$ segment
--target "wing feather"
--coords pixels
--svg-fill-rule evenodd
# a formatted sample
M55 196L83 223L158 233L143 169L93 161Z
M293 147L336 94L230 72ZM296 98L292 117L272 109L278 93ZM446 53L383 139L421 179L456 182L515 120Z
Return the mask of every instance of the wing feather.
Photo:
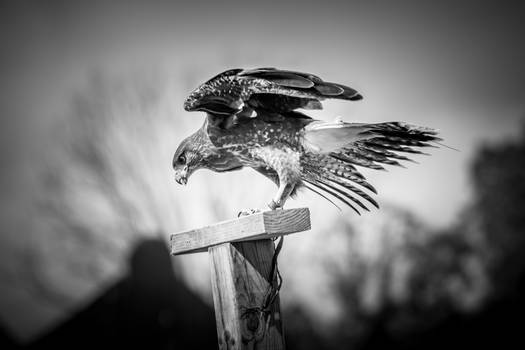
M315 121L304 127L303 144L306 149L318 153L327 154L346 163L381 170L385 169L379 164L402 166L398 161L412 161L407 157L396 152L418 154L425 154L416 148L437 147L434 143L442 140L435 130L399 122L380 123L372 124Z
M367 182L354 166L360 166L384 171L383 164L399 166L403 166L399 161L411 161L408 157L398 154L398 152L415 153L423 153L415 147L435 147L432 143L442 139L437 137L437 131L399 122L371 124L353 123L330 123L314 121L304 128L303 143L307 151L301 156L302 176L303 181L314 185L347 204L351 202L364 209L362 199L378 208L378 203L366 192L357 185L372 192L377 193L374 187ZM353 210L357 209L350 205Z
M340 84L326 82L314 74L271 68L258 68L249 70L237 69L231 69L217 75L194 90L185 101L184 108L189 111L204 111L221 115L229 115L241 112L248 106L254 109L262 109L267 111L278 112L292 111L299 108L310 109L321 109L323 100L329 98L351 100L358 100L363 97L355 90Z
M316 85L315 86L315 90L317 90L321 95L326 96L339 96L343 94L344 90L340 87L336 85L332 84L325 83L321 83Z
M288 71L270 70L265 71L259 71L254 73L244 74L238 74L241 76L247 76L256 77L271 81L279 85L288 87L306 89L313 87L315 84L313 81L303 76Z

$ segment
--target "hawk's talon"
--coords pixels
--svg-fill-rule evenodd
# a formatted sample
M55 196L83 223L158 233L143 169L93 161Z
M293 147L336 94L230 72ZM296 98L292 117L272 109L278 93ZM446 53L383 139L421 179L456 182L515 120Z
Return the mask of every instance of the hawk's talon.
M255 209L249 208L247 209L243 209L238 213L238 217L247 216L261 212L261 210L259 209Z
M272 199L270 202L269 204L268 202L268 207L272 210L280 209L284 209L283 208L282 204L281 204L277 202Z

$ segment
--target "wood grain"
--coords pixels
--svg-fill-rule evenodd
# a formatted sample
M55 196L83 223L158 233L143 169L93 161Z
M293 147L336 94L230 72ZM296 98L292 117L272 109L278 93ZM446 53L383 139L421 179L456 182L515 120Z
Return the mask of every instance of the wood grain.
M229 243L209 247L213 296L215 308L217 328L220 349L269 349L276 350L285 348L282 320L280 312L278 297L272 306L267 328L263 320L258 318L256 314L246 314L246 310L251 308L260 307L269 287L268 281L274 249L273 242L269 239L245 242Z
M171 235L171 253L175 255L207 251L209 247L223 243L264 239L308 230L311 229L309 208L297 208L293 209L266 211L218 223L200 228Z

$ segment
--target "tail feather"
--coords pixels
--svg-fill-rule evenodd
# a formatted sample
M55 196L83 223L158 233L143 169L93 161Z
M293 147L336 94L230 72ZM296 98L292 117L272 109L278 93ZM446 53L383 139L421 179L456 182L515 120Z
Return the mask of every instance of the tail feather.
M377 208L379 208L378 204L373 198L363 191L352 185L340 178L333 176L328 175L327 178L334 183L360 196L365 199Z
M321 178L317 180L319 184L320 183L331 189L335 190L346 198L350 200L366 211L370 210L358 199L353 196L348 192L334 185L337 184L341 184L337 182L324 180L325 179ZM346 188L348 187L344 186L342 187Z
M352 209L359 215L361 215L361 214L349 201L345 199L346 195L344 197L340 195L335 191L331 189L328 186L328 188L323 184L318 182L318 181L308 179L304 179L302 180L308 183L309 183L319 189L324 191L344 203Z
M348 164L343 161L329 157L323 156L319 156L314 160L310 162L325 170L324 174L328 176L332 173L334 177L344 178L343 179L356 183L365 188L375 193L377 193L376 189L372 185L368 183L363 175L355 169L352 165Z
M304 180L303 184L304 188L306 188L320 196L329 202L341 211L342 209L331 199L327 196L325 195L321 192L315 189L315 185L314 185L306 180Z
M364 205L360 200L351 194L357 195L366 200L376 207L379 207L377 203L372 197L362 190L351 184L351 182L355 182L361 185L371 191L376 192L375 188L369 184L360 177L355 176L341 172L338 173L336 169L346 166L339 164L339 161L327 156L316 156L312 155L303 160L303 165L302 180L323 190L337 199L348 205L357 212L360 212L352 204L356 204L364 210L369 211L369 208Z
M336 169L329 169L330 172L337 178L337 177L354 182L358 184L376 194L377 194L377 190L370 184L366 181L364 179L360 173L361 177L358 177L352 174L335 170Z

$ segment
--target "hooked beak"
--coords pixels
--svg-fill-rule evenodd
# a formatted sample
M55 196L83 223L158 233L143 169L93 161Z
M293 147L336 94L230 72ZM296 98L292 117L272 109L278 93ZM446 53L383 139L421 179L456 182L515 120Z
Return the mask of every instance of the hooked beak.
M182 185L186 185L187 183L187 178L185 177L176 177L175 179L177 183L181 184Z
M184 170L175 173L175 181L180 184L182 185L186 185L187 183L187 168L184 168Z

